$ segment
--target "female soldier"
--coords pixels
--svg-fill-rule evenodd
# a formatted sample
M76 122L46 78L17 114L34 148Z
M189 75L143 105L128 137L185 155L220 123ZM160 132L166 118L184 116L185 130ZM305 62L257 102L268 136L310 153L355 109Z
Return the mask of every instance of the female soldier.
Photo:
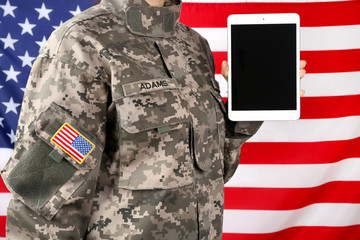
M192 29L178 22L182 3L172 0L104 0L99 4L89 9L70 20L53 33L34 64L27 86L18 127L14 154L1 173L13 196L8 209L7 239L194 239L221 239L222 229L224 183L232 176L239 162L240 146L258 130L260 122L232 122L227 119L226 108L219 94L219 87L214 78L215 65L207 41ZM223 75L227 75L228 68L224 62Z

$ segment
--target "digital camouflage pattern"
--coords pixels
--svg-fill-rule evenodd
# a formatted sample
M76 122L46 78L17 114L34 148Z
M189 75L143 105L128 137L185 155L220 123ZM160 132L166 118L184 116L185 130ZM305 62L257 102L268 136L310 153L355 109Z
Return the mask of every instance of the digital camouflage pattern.
M143 0L103 0L101 4L92 7L64 24L52 34L33 66L25 93L17 133L14 153L2 172L2 176L13 195L7 213L7 239L13 239L184 239L221 239L222 231L224 184L233 174L239 162L240 147L261 125L257 122L231 122L227 119L226 107L221 98L218 85L214 78L214 62L207 41L193 30L178 22L182 2L166 2L163 8L151 7ZM81 164L50 140L66 122L96 146Z

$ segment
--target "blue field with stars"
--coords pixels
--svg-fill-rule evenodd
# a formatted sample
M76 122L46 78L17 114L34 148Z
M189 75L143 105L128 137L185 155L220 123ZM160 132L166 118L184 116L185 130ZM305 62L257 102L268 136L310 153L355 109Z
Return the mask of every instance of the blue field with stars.
M0 148L12 148L15 140L15 135L22 101L27 81L32 65L36 58L41 48L45 43L52 32L60 25L77 14L93 5L95 1L89 0L59 0L55 1L37 0L26 1L22 0L0 0Z

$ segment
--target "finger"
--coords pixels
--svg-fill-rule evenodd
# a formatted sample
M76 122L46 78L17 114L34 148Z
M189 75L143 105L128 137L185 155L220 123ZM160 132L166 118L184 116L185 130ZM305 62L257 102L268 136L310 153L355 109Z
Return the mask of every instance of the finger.
M300 60L300 67L301 69L305 68L305 67L307 63L305 60Z
M305 92L302 88L300 92L300 97L303 97L305 93Z
M222 63L222 68L221 73L223 77L227 80L228 80L228 76L229 68L228 62L224 60Z
M306 72L306 70L305 69L301 69L300 72L300 79L301 79L305 76Z

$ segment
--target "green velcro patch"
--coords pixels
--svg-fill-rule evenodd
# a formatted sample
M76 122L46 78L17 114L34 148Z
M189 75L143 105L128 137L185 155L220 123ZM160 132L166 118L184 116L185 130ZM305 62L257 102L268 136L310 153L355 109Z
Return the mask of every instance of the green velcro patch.
M68 181L75 172L76 168L64 158L61 158L59 162L54 161L50 154L55 157L55 154L52 154L53 148L41 140L38 140L21 159L19 163L14 168L9 175L8 180L8 184L16 193L22 197L25 203L29 203L39 209L43 207L49 200L60 188L64 184Z
M158 127L157 129L160 134L165 133L171 131L171 127L169 126L164 126L162 127Z
M49 155L49 157L50 157L55 161L58 163L62 160L63 156L57 152L58 151L54 149Z

